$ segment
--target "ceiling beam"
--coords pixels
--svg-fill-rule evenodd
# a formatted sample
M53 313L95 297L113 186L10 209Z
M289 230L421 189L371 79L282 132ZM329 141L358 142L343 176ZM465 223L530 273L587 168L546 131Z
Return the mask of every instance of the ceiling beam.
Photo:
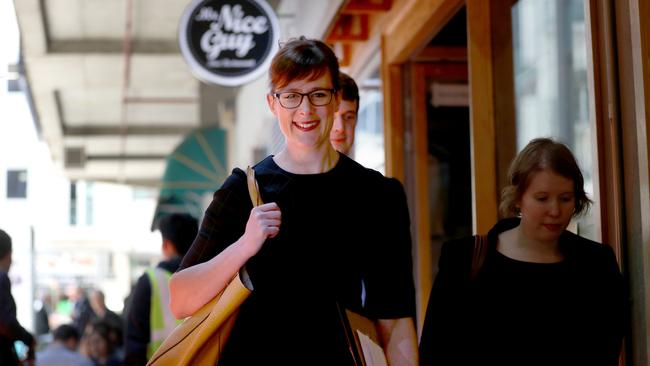
M81 180L99 182L111 183L115 183L138 187L159 189L161 182L160 177L144 178L130 178L108 177L100 175L86 174L88 175L75 173L70 173L71 180Z
M97 154L95 155L87 155L86 158L87 161L115 161L113 160L122 161L129 161L138 160L142 161L159 160L164 160L169 156L165 154L103 154L101 155Z
M123 99L123 103L130 104L195 104L199 102L199 98L189 97L130 97L128 96Z
M125 129L128 136L147 136L184 135L192 131L197 126L190 126L188 122L188 125L174 125L176 126L149 124L140 126L129 126ZM124 133L123 129L118 125L110 125L106 124L98 125L69 126L64 124L63 133L64 136L73 137L109 136L119 136Z
M343 12L348 13L363 13L384 12L390 10L392 5L392 0L351 0L343 7Z
M122 54L124 51L124 46L123 39L53 39L50 30L48 8L46 0L39 0L40 14L48 54ZM139 40L133 40L131 52L137 54L179 54L179 48L177 40L141 39Z
M124 50L123 40L91 39L69 39L67 40L50 40L48 46L48 53L55 54L122 54ZM133 40L131 52L135 54L179 54L178 42L174 41L154 40L140 39L138 40Z
M123 128L117 121L114 123L107 122L99 123L92 123L84 122L79 126L72 126L66 122L63 114L63 110L61 98L59 90L53 90L56 111L58 119L63 136L73 137L94 136L117 136L121 135L138 136L184 135L188 133L197 127L193 123L189 122L176 125L162 125L154 123L144 123L140 125L133 125ZM146 103L146 100L138 100L135 98L130 102L135 103ZM184 99L181 103L185 103Z
M342 42L365 41L368 39L369 33L368 14L340 14L332 30L327 38L327 42Z

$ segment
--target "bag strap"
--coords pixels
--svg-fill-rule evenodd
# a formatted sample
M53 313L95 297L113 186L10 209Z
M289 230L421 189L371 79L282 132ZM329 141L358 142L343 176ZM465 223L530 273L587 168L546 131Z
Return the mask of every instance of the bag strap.
M249 194L254 208L255 207L263 204L260 194L258 184L255 178L255 173L254 169L249 166L247 168L247 183Z
M254 169L249 166L247 168L247 185L249 193L253 207L263 204L259 190L258 184L255 178L255 173ZM243 265L238 274L238 275L243 284L248 290L253 291L254 286L251 281L248 273L246 269L246 265Z
M470 276L471 280L475 280L478 275L485 260L487 254L488 240L485 235L476 235L473 249L471 269Z

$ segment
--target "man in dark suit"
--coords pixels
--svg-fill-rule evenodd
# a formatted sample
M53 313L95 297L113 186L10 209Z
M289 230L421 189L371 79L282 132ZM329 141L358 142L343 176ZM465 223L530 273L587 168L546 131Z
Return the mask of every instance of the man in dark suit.
M12 242L10 236L4 231L0 229L0 365L6 365L8 366L21 365L14 347L14 342L19 340L29 347L27 357L29 365L33 364L35 344L33 336L21 326L16 317L16 307L15 302L11 293L11 284L8 276L8 272L12 263Z

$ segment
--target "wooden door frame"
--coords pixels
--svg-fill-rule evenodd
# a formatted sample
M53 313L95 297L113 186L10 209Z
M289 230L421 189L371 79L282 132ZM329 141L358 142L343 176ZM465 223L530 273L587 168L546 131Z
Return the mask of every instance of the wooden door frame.
M383 26L381 37L381 70L384 101L384 122L386 165L386 175L394 177L405 183L406 165L411 163L408 151L421 149L417 133L409 134L406 128L405 112L410 106L403 98L402 91L409 86L405 84L403 77L405 66L429 41L463 6L467 6L468 42L468 60L470 95L470 136L472 175L473 228L475 233L486 233L498 219L498 203L499 191L503 186L508 166L515 154L515 137L514 88L511 42L501 42L504 36L511 40L510 7L515 0L415 0L403 4L389 16L391 20ZM425 183L418 172L412 192L417 196L410 199L415 205L410 209L414 214L414 249L415 277L417 289L418 329L420 329L431 285L430 276L422 276L427 271L424 256L428 252L425 246L429 246L430 238L426 235L428 226L428 198L421 186ZM415 154L416 172L421 170L422 158Z
M390 20L382 27L381 42L381 50L382 60L381 64L382 86L384 98L384 123L386 175L405 181L404 171L405 157L404 150L405 146L404 137L404 116L405 104L402 97L402 91L404 87L402 79L402 66L427 44L433 34L437 33L456 13L463 6L464 0L416 0L401 3L399 7L395 6L395 12L391 11Z
M464 4L467 8L469 73L470 77L470 98L472 162L473 222L475 232L485 233L498 219L498 199L500 190L504 185L508 165L515 154L515 141L514 84L512 70L512 42L500 42L506 37L511 38L510 8L516 0L434 0L416 0L404 5L399 12L391 15L392 21L386 24L382 31L381 41L382 63L382 83L384 98L384 121L386 164L386 174L404 182L405 147L404 134L404 104L401 93L404 87L401 77L401 67L413 57L457 12Z
M600 193L603 234L603 241L609 243L614 248L629 286L631 311L629 332L625 341L623 364L650 365L650 190L650 104L650 21L640 14L650 14L650 2L643 0L625 0L613 2L597 0L587 0L585 13L589 16L590 43L593 62L590 72L595 91L593 107L599 139L598 144L605 145L598 152L604 174L598 174L602 189Z
M409 179L414 197L410 198L410 203L414 229L414 267L416 292L417 330L420 335L431 288L433 284L432 269L434 265L432 261L431 243L429 178L428 171L428 124L426 92L428 78L434 78L438 81L445 82L468 82L467 65L459 64L410 63L405 65L409 69L407 73L410 79L407 83L410 90L409 97L410 102L407 108L411 111L407 129L411 147L407 157L407 165L411 167L413 178Z

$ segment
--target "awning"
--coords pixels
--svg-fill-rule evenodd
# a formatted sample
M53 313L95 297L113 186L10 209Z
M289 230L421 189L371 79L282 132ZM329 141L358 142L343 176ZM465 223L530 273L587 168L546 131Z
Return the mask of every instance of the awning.
M194 131L187 136L168 157L165 171L161 183L161 187L158 201L152 224L152 231L156 229L160 218L170 213L186 213L200 219L211 199L212 195L222 184L227 177L226 166L226 131L216 127L206 127Z

